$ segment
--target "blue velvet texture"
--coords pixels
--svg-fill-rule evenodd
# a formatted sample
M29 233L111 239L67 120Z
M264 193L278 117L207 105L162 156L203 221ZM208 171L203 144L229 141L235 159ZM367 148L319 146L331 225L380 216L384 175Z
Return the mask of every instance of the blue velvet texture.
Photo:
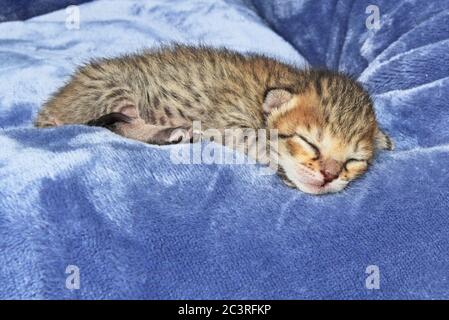
M24 20L39 15L72 5L76 5L90 1L91 0L3 0L0 3L0 22L6 21L19 20Z
M449 298L449 4L447 0L374 1L370 0L342 1L285 0L271 1L199 1L97 1L80 5L80 29L72 30L65 25L66 12L62 10L21 22L0 23L0 191L0 298L88 299L92 298L185 299L258 298L277 299L445 299ZM41 130L32 128L31 121L44 100L65 81L78 64L99 56L112 56L172 41L226 46L241 51L257 51L299 65L325 66L354 74L373 94L379 122L396 142L396 151L379 153L370 171L340 194L312 196L285 187L275 175L260 175L260 167L250 165L174 164L170 156L175 151L191 149L192 145L157 147L129 140L99 128L72 126ZM380 289L366 289L366 267L376 265L380 272ZM66 267L76 265L80 272L80 289L66 288ZM365 23L371 12L365 12L368 5L377 5L380 13L380 29L368 29Z

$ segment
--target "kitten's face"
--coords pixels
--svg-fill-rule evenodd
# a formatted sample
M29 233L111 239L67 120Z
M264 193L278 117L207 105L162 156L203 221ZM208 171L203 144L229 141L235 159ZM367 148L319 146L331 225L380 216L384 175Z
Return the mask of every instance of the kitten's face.
M366 92L355 82L345 77L332 75L338 79L321 78L303 92L299 94L291 94L284 90L274 90L268 93L264 106L265 111L269 111L267 121L270 128L278 130L278 143L280 174L286 183L308 193L319 194L337 192L345 188L348 183L364 173L372 159L376 148L392 149L391 140L378 129L371 101Z

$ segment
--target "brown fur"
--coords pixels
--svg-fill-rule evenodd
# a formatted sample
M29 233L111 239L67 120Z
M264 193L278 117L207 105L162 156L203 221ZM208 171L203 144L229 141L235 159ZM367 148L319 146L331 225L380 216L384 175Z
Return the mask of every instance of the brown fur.
M187 121L200 120L207 126L218 128L233 126L260 127L264 120L260 109L265 91L271 86L293 85L297 74L296 70L277 61L254 55L244 56L225 50L176 46L118 58L95 61L79 69L64 87L63 87L45 104L36 121L38 127L55 126L55 119L61 124L83 123L111 112L121 105L134 104L138 106L140 116L148 123L163 125L180 125Z

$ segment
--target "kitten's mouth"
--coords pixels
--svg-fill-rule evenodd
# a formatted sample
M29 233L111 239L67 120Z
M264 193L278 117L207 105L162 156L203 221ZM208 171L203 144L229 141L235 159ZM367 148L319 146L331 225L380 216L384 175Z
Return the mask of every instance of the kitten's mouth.
M320 187L323 188L330 184L330 182L328 181L324 181L321 185L320 183Z
M310 177L310 179L304 179L304 172L301 174L296 172L293 174L288 174L281 166L278 173L282 178L287 185L294 187L298 189L303 192L316 195L331 193L339 191L338 188L332 187L332 182L319 180L318 178L314 178Z
M319 184L311 183L297 183L296 185L298 189L304 192L312 194L319 195L339 192L345 188L347 184L347 182L336 180L330 181L332 182L327 181L323 183Z
M296 188L303 192L316 195L339 192L346 187L347 183L338 179L330 181L323 178L318 174L310 169L288 161L284 161L278 168L278 174L288 186Z
M303 182L303 184L313 187L320 188L322 188L329 184L329 182L325 181L323 182Z
M307 191L303 190L306 192L314 194L321 194L330 192L330 190L327 190L327 186L330 184L326 182L323 183L319 184L313 184L304 183L305 186Z
M283 180L288 186L296 188L306 193L313 194L319 194L326 193L325 189L328 185L330 183L324 182L310 182L308 183L296 181L299 180L294 178L292 179L288 177L284 170L281 170L281 171L277 173L280 175Z

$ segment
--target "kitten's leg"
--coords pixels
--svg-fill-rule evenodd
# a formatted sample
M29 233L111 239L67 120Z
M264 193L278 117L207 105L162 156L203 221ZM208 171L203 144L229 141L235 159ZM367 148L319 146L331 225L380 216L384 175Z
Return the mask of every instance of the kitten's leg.
M185 125L186 126L175 127L163 126L145 123L145 122L139 115L138 108L132 103L123 102L112 109L113 113L108 114L98 119L100 122L105 121L109 123L105 127L114 132L128 138L152 144L162 145L183 142L190 142L192 135L192 131L191 126Z
M193 135L191 126L170 127L147 124L140 117L134 118L122 113L115 112L103 116L95 120L89 121L86 125L104 127L116 133L128 138L152 144L162 145L183 142L190 142Z

